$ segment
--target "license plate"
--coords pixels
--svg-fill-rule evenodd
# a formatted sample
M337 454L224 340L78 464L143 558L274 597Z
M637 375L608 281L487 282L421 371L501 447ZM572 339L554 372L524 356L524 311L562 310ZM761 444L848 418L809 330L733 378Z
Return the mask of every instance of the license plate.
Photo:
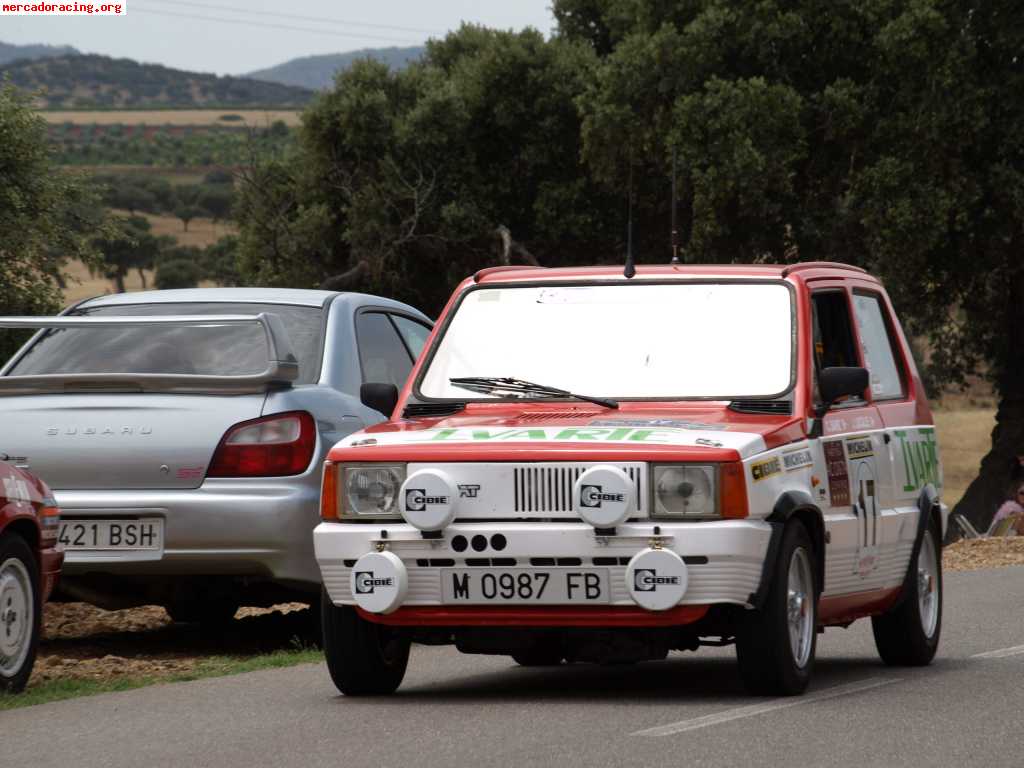
M458 604L597 604L610 602L607 569L556 569L550 570L477 568L473 569L444 569L441 573L443 602Z
M66 551L109 550L162 550L164 537L164 521L160 519L149 520L61 520L58 540Z

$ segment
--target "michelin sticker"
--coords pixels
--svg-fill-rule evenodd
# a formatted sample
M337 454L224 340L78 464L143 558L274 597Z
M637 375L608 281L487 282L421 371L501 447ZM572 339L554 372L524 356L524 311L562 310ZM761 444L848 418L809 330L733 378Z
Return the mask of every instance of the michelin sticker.
M781 454L785 471L789 472L809 467L813 465L813 457L809 449L798 449Z

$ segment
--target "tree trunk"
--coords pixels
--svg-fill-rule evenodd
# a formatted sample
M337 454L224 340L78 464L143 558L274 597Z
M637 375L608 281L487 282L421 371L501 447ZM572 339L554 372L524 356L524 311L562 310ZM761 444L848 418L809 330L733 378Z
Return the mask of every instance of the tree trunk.
M148 289L146 276L144 268L140 266L137 269L141 282L142 291Z
M992 432L992 447L981 461L978 476L970 485L962 498L953 509L953 514L962 514L980 531L987 529L998 508L1009 496L1011 483L1021 481L1021 468L1018 457L1024 457L1024 357L1019 348L1019 334L1024 323L1024 268L1009 268L1003 320L1005 330L1003 338L1004 347L999 364L998 392L1000 397L996 417L996 425ZM959 531L951 525L949 539L959 538Z
M126 292L124 280L125 275L125 271L122 269L118 269L115 273L114 277L116 289L116 293L122 293Z
M981 461L978 477L970 484L962 498L953 509L953 514L962 514L981 532L987 529L998 507L1007 499L1018 456L1024 454L1024 392L1019 391L1011 395L1004 395L998 405L995 427L992 432L992 447ZM959 538L959 530L954 526L950 526L950 540Z

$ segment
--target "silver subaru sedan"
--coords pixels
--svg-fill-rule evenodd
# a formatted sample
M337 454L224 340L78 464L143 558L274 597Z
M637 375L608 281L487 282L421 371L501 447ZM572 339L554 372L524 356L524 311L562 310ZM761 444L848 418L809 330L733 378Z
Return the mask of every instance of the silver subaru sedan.
M160 603L175 619L215 622L231 617L240 605L269 605L286 600L315 601L321 582L312 549L312 528L317 524L321 466L327 450L343 437L387 417L431 329L431 320L410 306L375 296L312 290L212 288L120 294L87 300L55 318L0 318L0 327L41 328L0 370L0 449L48 480L63 511L59 538L66 552L62 593L109 609Z

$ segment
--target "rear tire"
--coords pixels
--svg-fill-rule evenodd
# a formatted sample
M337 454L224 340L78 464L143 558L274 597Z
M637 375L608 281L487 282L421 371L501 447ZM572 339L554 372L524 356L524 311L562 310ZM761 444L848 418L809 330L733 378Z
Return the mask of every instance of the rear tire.
M406 672L411 642L392 628L365 620L351 606L335 606L325 590L321 598L321 619L323 630L323 650L331 678L338 690L347 696L386 695L394 693L400 685Z
M795 521L788 524L784 530L778 557L773 567L770 589L762 608L751 612L737 636L736 647L739 669L745 688L751 693L761 695L789 696L803 693L807 688L814 666L817 629L817 602L819 590L816 580L815 554L807 530L801 523Z
M0 537L0 691L15 693L22 691L27 683L34 665L41 633L42 621L41 598L38 586L39 570L33 551L21 537L10 533Z
M885 614L871 618L876 647L883 661L890 666L927 666L936 654L941 632L942 602L941 536L933 519L925 531L917 557L914 563L908 590L900 604Z

